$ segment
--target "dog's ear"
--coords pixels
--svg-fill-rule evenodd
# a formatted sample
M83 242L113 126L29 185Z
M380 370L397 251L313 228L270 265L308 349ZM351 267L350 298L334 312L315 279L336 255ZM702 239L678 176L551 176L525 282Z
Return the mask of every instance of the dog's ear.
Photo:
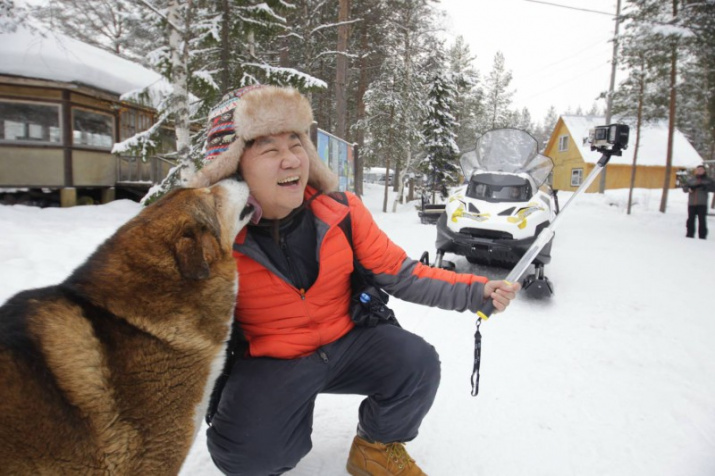
M210 264L216 260L220 252L218 244L215 237L209 231L203 230L201 231L188 233L178 239L176 244L175 255L178 267L182 276L188 279L197 280L207 279L210 275Z

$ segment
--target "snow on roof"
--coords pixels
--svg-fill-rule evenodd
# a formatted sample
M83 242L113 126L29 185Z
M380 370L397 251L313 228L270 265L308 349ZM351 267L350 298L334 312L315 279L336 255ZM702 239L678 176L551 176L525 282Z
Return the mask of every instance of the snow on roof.
M0 74L67 82L82 84L120 95L155 84L165 81L161 75L142 66L101 49L49 30L42 33L35 33L19 27L14 33L0 33Z
M642 125L637 161L637 165L652 166L665 166L667 153L668 127L667 121L663 120L652 124ZM589 130L597 126L606 125L604 116L583 116L565 115L561 117L565 125L579 149L584 161L588 163L596 163L602 155L596 151L591 151L590 145L587 141ZM673 166L689 168L702 164L703 160L684 135L676 128L673 145ZM635 126L630 123L630 130L629 144L621 157L613 156L608 163L631 165L635 149L636 133ZM624 122L616 117L611 123Z

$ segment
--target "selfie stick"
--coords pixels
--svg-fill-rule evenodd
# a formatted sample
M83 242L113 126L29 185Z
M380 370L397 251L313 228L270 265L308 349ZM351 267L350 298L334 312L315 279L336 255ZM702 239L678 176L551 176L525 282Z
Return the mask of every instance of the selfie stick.
M509 284L517 282L528 268L541 250L551 240L564 212L577 196L590 186L608 163L612 155L620 156L627 143L627 138L625 144L615 143L611 149L603 148L597 148L603 154L595 167L580 186L574 193L556 216L553 222L538 235L534 242L504 280ZM472 385L472 396L476 396L478 392L481 345L481 335L479 329L482 320L486 321L495 310L492 299L488 299L484 306L477 313L478 318L476 323L477 329L475 335L475 352L474 365L471 379Z

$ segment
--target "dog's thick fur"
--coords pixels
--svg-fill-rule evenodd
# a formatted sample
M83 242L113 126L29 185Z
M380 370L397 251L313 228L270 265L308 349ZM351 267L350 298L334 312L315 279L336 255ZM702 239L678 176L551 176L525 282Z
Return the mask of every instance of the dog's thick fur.
M246 184L227 180L209 189L183 189L172 192L125 224L64 282L59 285L18 293L0 309L0 474L91 474L138 475L177 474L199 428L213 383L222 367L237 293L237 270L231 251L234 237L251 216L245 207L248 196Z

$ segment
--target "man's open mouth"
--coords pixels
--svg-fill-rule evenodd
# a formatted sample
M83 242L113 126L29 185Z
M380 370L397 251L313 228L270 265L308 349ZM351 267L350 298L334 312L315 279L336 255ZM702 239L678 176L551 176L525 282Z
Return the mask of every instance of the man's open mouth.
M279 186L285 186L296 185L299 183L300 177L298 176L293 176L280 180L278 183Z

